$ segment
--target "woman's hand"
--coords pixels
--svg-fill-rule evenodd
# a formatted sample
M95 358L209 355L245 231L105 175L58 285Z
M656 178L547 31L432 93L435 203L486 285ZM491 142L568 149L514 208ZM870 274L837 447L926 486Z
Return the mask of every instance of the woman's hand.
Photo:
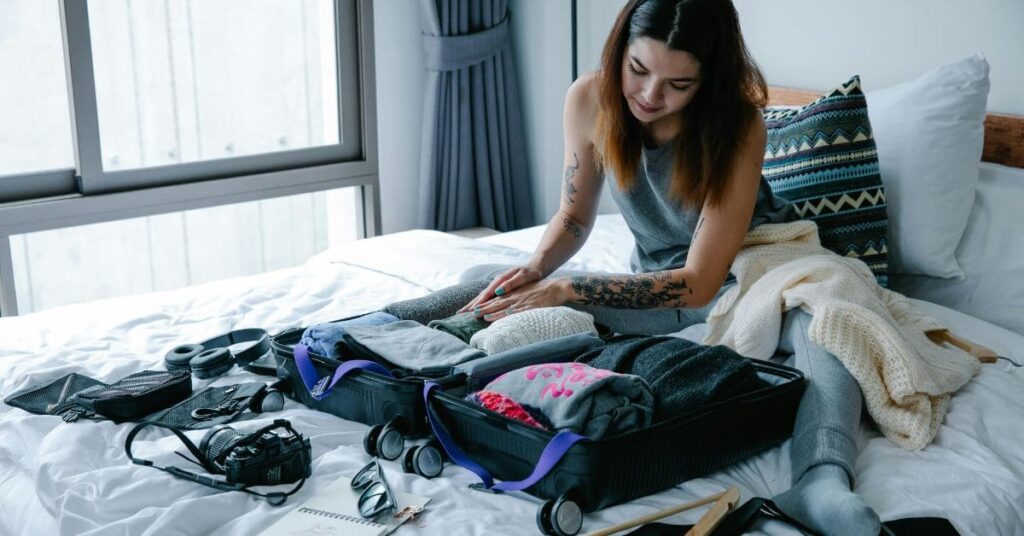
M495 297L506 295L522 285L542 280L542 274L540 270L531 266L525 265L512 268L499 275L474 299L457 312L461 313L476 309Z
M569 279L560 277L547 279L525 284L513 290L491 299L473 308L474 314L488 322L493 322L507 316L531 309L560 306L568 302L571 290Z

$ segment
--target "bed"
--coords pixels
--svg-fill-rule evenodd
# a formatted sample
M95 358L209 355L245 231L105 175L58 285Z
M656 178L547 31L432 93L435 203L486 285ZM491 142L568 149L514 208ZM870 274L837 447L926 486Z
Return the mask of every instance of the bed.
M419 229L359 241L319 254L300 267L177 290L62 307L28 315L0 319L0 396L77 371L108 382L143 369L162 369L163 354L176 344L198 341L234 329L258 326L272 332L367 312L453 284L465 268L484 263L525 262L544 229L537 227L475 239ZM985 163L961 252L971 257L965 279L940 284L923 279L905 284L911 295L932 297L914 302L963 337L990 348L1005 358L987 366L955 396L935 442L921 452L906 452L882 437L868 422L863 423L856 489L885 520L924 516L946 517L964 535L1011 535L1024 533L1024 372L1024 338L1024 331L981 319L987 301L1012 321L1024 308L1016 291L989 295L976 281L994 276L982 269L1014 270L1024 257L1021 241L1000 242L991 237L1018 233L1002 223L1018 221L1016 209L1024 197L1024 158L1015 167ZM287 419L313 442L313 478L282 508L243 494L218 492L128 462L122 447L130 426L107 423L62 423L58 417L32 415L0 403L0 534L219 534L255 534L342 476L351 476L368 461L361 442L369 427L308 409L290 400L282 412L237 424L240 429L252 429L278 417ZM501 496L469 490L474 475L451 465L434 481L404 473L398 463L385 462L385 471L392 486L432 498L424 515L398 534L533 534L538 500L518 493ZM583 531L590 531L737 486L743 498L773 495L789 488L789 442L719 472L631 502L586 515ZM566 268L610 272L625 272L632 239L620 215L601 215L586 245ZM160 464L175 464L176 438L149 431L137 440L136 452ZM237 369L216 380L196 380L196 387L260 379ZM766 521L755 534L797 534L782 524ZM668 522L693 523L700 511L677 515ZM699 324L679 334L696 339L702 334ZM203 432L188 433L196 441Z
M515 263L525 260L543 230L537 227L475 240L432 231L408 231L357 242L341 250L329 251L296 268L168 292L69 306L0 321L1 392L6 394L78 370L108 381L142 369L161 369L163 353L176 343L194 341L235 328L259 326L272 331L355 314L452 284L466 267L489 262ZM4 534L253 534L342 475L351 475L367 460L360 443L367 427L308 409L290 401L281 415L313 440L314 478L282 509L242 494L217 492L128 463L122 448L129 426L108 423L64 424L56 417L34 415L0 405L0 531ZM1018 418L1024 411L1024 370L1002 361L988 366L953 399L951 410L934 445L918 453L902 451L864 424L864 446L857 463L858 491L887 519L915 516L948 517L963 534L1019 534L1024 520L1024 434ZM403 473L396 463L387 463L386 472L393 485L432 498L418 531L425 534L522 534L533 530L537 500L521 495L503 497L468 490L472 473L449 466L441 478L429 480ZM595 529L737 485L743 496L770 496L788 487L788 443L727 469L667 491L586 516L584 530ZM618 215L602 215L587 247L570 262L575 269L624 271L629 246L628 231ZM984 344L1011 359L1024 363L1024 336L933 303L918 302L924 309L956 329L959 335ZM144 435L138 449L158 462L172 463L176 440L155 433ZM236 370L215 382L230 383L258 377ZM792 533L786 527L769 523L765 528L771 535ZM695 512L671 521L695 521ZM253 426L266 422L267 416L239 426Z

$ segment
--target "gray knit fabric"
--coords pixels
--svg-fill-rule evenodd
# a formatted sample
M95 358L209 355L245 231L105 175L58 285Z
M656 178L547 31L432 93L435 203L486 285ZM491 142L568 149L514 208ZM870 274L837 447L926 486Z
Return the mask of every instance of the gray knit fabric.
M462 307L471 301L488 286L491 280L479 280L475 281L467 281L435 291L423 297L391 303L381 310L395 316L402 320L412 320L424 325L434 320L441 320L452 316Z
M682 206L668 195L674 157L671 143L652 149L644 149L632 190L623 191L612 181L611 194L635 238L635 248L630 261L632 270L636 273L680 268L684 266L701 207ZM752 218L749 228L765 223L778 223L797 219L793 208L783 200L774 196L766 180L762 177Z
M646 382L637 376L593 368L581 363L550 363L520 368L500 376L486 386L483 390L500 393L523 405L527 405L542 411L556 429L568 429L592 439L596 439L648 426L652 420L654 397Z
M494 322L487 328L474 334L469 342L472 347L481 349L488 354L494 354L537 342L580 333L598 334L591 314L561 306L526 310L502 318Z
M347 328L347 335L357 342L394 365L414 371L437 367L449 367L486 355L480 350L472 348L457 337L445 332L430 328L411 320L403 320L389 324L374 326L354 326Z

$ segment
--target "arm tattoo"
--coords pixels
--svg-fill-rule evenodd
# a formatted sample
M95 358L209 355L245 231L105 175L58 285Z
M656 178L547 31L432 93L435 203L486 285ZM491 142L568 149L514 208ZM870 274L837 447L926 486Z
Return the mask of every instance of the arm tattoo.
M583 231L581 227L568 217L563 219L564 228L573 236L578 239L582 237Z
M570 278L573 291L577 296L573 301L580 304L604 306L623 309L642 309L680 307L686 307L688 298L693 294L693 289L688 286L684 277L674 281L669 271L647 274L612 276L575 276Z
M573 156L576 162L575 166L570 165L566 167L564 174L564 180L563 189L565 196L566 202L570 204L574 203L574 195L578 191L572 181L576 171L580 166L578 158L574 151Z

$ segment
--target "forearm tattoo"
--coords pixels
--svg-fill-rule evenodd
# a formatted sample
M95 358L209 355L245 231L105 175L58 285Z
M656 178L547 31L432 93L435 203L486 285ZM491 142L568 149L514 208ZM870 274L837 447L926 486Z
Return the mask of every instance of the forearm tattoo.
M576 296L574 302L579 304L604 306L623 309L680 308L685 307L693 292L683 277L674 277L667 271L646 274L611 276L571 276L572 289Z
M566 201L569 205L574 203L574 196L578 191L572 181L574 177L576 170L578 170L580 165L576 153L572 153L576 163L575 166L571 165L567 166L564 173L564 180L563 189Z
M583 233L583 229L579 225L569 218L564 218L563 220L564 228L574 237L578 239L582 237Z

